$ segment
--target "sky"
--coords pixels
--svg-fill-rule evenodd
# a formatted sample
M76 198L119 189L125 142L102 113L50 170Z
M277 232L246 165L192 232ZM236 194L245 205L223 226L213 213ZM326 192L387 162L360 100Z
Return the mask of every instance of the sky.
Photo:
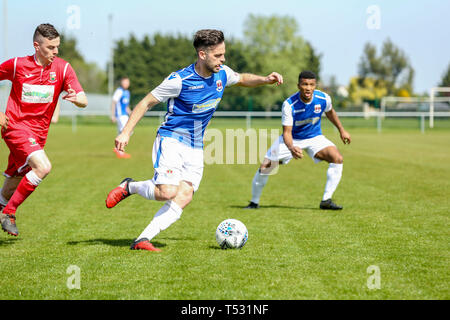
M324 80L334 75L340 85L348 85L351 77L356 77L364 46L368 41L381 50L382 43L388 38L407 54L415 71L414 90L418 93L427 92L439 83L450 62L450 0L370 0L324 0L320 1L286 0L233 0L221 1L199 0L194 1L178 0L167 1L145 0L110 1L102 0L0 0L3 12L6 1L7 15L6 24L2 13L0 17L0 57L3 62L8 57L22 56L34 53L31 39L36 26L45 22L51 23L59 30L77 39L79 50L87 61L96 63L104 69L109 58L110 49L108 16L112 15L112 37L114 41L128 38L131 33L139 38L156 33L193 35L197 29L211 28L222 29L226 37L243 38L244 23L249 14L289 16L296 19L300 27L299 34L311 43L318 53L322 53L321 66L321 75ZM5 23L7 36L5 40Z

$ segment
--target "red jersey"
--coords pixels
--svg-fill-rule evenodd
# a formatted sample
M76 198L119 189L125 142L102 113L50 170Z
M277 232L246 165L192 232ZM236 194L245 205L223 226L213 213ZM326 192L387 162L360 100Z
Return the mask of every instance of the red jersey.
M73 69L69 63L60 58L56 57L53 62L44 67L38 65L34 55L30 56L18 57L8 60L0 65L0 80L11 80L12 86L5 114L9 117L8 130L23 129L30 130L39 136L45 139L47 136L52 117L61 92L69 90L69 84L77 94L84 91L81 86Z

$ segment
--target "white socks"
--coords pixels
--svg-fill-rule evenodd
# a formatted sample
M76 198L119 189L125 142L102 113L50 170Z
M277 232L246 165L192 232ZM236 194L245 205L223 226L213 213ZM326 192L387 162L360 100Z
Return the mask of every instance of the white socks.
M322 201L323 200L331 199L333 194L335 191L341 179L343 170L343 164L330 163L327 172L327 180L323 197Z
M146 181L142 181L130 182L128 186L131 194L136 194L136 193L149 200L155 200L155 185L153 181L152 180L148 180Z
M37 186L42 182L42 179L37 176L35 172L31 170L26 175L26 176L28 180L32 185Z
M251 201L254 203L258 204L264 187L268 181L269 175L263 174L261 174L259 169L258 169L253 179L252 184L252 197Z
M137 239L138 240L146 237L149 241L162 231L166 229L180 218L183 210L172 200L166 202L162 208L156 213L153 219L149 225L145 229Z

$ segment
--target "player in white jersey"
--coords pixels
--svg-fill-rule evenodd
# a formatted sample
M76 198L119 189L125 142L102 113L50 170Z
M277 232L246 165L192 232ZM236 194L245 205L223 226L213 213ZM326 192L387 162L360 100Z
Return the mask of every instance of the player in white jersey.
M106 207L111 208L130 195L136 193L150 200L165 201L164 205L155 215L151 222L132 244L131 249L140 249L159 252L149 241L180 218L183 210L192 200L194 192L198 189L203 174L203 136L206 128L223 95L225 88L234 85L249 87L271 84L283 84L282 76L274 72L265 77L246 73L238 74L225 65L225 45L223 33L218 30L199 30L195 35L193 43L197 53L197 62L170 75L156 88L147 95L134 109L122 133L117 136L115 143L118 150L123 151L129 141L131 132L148 109L161 102L167 102L167 114L158 131L153 147L154 178L146 181L135 181L130 178L124 179L121 184L109 193L106 200Z
M111 121L117 124L117 130L120 135L128 120L131 110L129 106L130 100L130 93L129 91L130 81L128 77L123 77L120 81L120 85L113 94L111 106ZM118 158L129 158L132 156L122 151L117 150L117 148L113 148L115 153Z
M331 198L339 183L342 176L343 166L343 157L335 145L321 134L321 117L323 112L338 130L344 144L351 143L351 135L345 130L332 106L331 99L327 94L316 89L316 76L311 71L304 71L299 74L298 92L284 101L282 109L282 118L283 134L269 149L263 162L253 178L252 185L252 200L246 209L255 209L259 208L260 197L270 175L279 164L287 164L292 158L297 159L303 158L303 149L317 163L323 160L329 162L329 167L327 171L327 180L322 200L319 207L322 209L339 210L343 207L334 203Z

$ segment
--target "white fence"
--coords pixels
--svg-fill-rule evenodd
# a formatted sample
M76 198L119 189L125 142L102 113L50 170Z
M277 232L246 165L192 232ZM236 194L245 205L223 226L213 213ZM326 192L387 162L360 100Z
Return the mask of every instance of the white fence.
M73 129L76 130L77 116L110 116L111 97L103 94L88 94L89 106L84 109L77 108L71 103L60 99L61 107L60 115L65 116L72 117L72 121ZM338 116L342 118L348 117L355 118L363 118L367 119L372 118L377 118L377 131L382 132L383 120L386 118L416 118L420 120L420 129L423 133L425 129L425 120L430 118L430 111L412 112L388 112L382 111L352 112L337 112ZM251 112L243 111L216 111L213 117L231 117L246 118L246 128L251 128L252 118L281 118L281 112L261 112L255 111ZM9 93L9 87L4 85L0 89L0 111L4 111L6 107L6 103ZM161 123L166 113L165 111L149 111L144 115L151 117L159 117ZM450 118L450 112L434 112L431 117L438 118ZM432 121L430 127L433 127Z

